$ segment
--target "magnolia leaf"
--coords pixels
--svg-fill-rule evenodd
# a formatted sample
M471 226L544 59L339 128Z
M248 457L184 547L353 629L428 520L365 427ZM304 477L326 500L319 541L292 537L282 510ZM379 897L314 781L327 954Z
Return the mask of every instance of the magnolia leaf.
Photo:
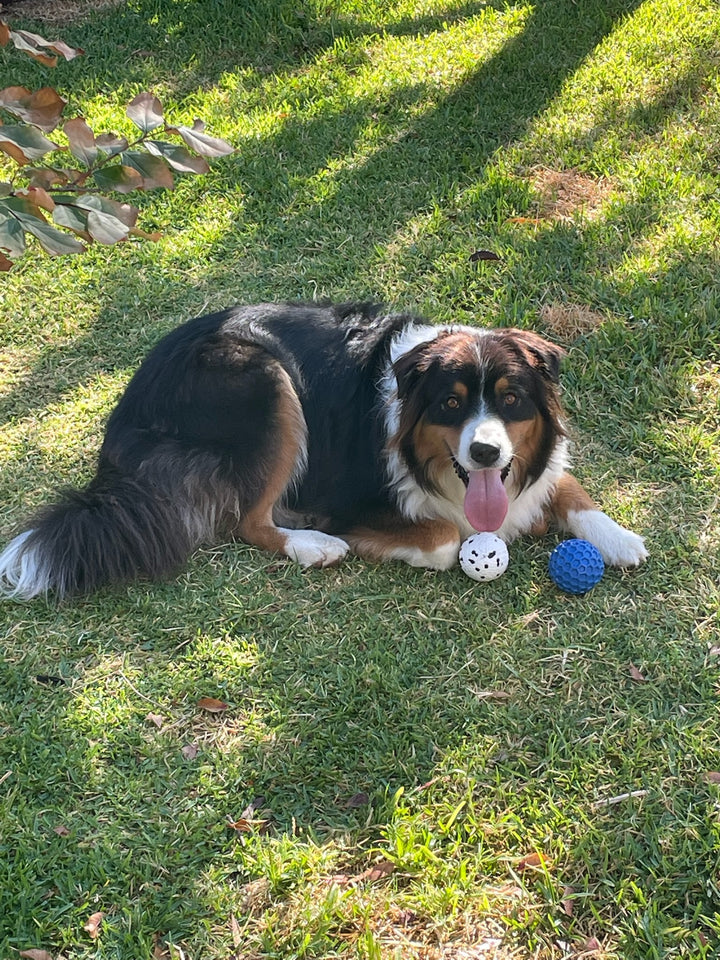
M196 703L199 708L212 713L216 713L224 711L228 709L228 704L215 698L207 697L203 697Z
M22 166L32 160L40 159L48 153L57 149L58 145L48 139L34 126L10 124L0 125L0 149Z
M164 123L162 103L155 96L147 92L142 92L135 97L126 108L127 116L146 134Z
M87 213L71 203L57 203L53 215L53 221L58 225L71 230L88 241L93 240L87 229Z
M75 182L80 171L71 171L54 168L29 168L23 171L23 174L28 176L30 187L38 187L47 190L53 186L64 185Z
M65 122L63 129L68 138L71 154L88 167L92 167L97 160L98 154L94 133L83 117L77 117Z
M111 245L127 238L130 228L113 216L102 212L90 210L88 214L87 225L91 236L100 243L106 245Z
M22 220L24 228L36 238L44 250L52 256L57 256L84 252L85 247L78 241L57 230L43 221L30 222L27 218Z
M517 867L518 872L548 868L551 864L550 860L541 852L534 852L525 856L518 862Z
M9 259L0 251L0 272L7 272L14 266L13 261Z
M172 168L180 172L202 174L209 172L209 165L203 157L193 155L184 147L178 144L167 143L162 141L146 140L145 146L149 153L159 157L163 157Z
M36 206L50 212L54 211L55 205L55 201L47 192L43 187L32 186L22 192L18 192L17 196L25 196Z
M11 209L13 215L20 223L25 231L35 236L44 250L49 254L53 256L83 252L85 248L82 244L51 226L45 220L37 207L25 198L15 197L4 201L5 205Z
M99 189L115 191L121 193L128 193L138 190L142 190L143 184L143 179L140 173L131 167L120 164L116 164L100 168L93 172L93 178Z
M12 41L16 48L28 54L47 66L55 67L57 63L57 56L53 57L43 51L47 49L69 61L85 52L80 48L72 48L61 40L53 41L48 41L39 35L25 30L8 30L8 39Z
M130 235L139 237L139 238L155 242L159 241L162 237L162 233L159 231L147 232L139 228L132 228L130 231Z
M128 142L126 138L112 133L98 135L95 140L95 145L109 156L114 156L126 150L128 146Z
M26 247L24 233L22 226L18 219L10 213L3 210L4 204L0 201L0 246L11 258L16 259L20 257L25 251Z
M90 916L83 928L89 934L92 939L96 939L99 935L100 927L105 913L98 911Z
M9 41L10 37L10 31L8 25L2 20L0 20L0 46L5 47Z
M112 199L96 194L83 194L73 201L76 205L87 210L101 212L117 219L129 228L134 227L138 216L138 209L128 203L121 203Z
M202 156L212 158L231 154L235 152L235 148L222 139L203 133L204 124L196 120L192 128L181 126L174 128L190 148Z
M147 190L159 188L164 189L173 189L174 182L171 170L161 158L152 156L146 153L137 151L127 151L122 154L124 164L131 166L141 175L143 182L143 188Z
M28 123L35 125L46 133L51 132L59 123L66 102L52 87L45 87L33 92L24 87L16 86L11 86L0 91L0 105L10 113Z
M387 860L383 860L373 865L358 876L357 880L364 881L376 882L390 875L395 869L395 864Z

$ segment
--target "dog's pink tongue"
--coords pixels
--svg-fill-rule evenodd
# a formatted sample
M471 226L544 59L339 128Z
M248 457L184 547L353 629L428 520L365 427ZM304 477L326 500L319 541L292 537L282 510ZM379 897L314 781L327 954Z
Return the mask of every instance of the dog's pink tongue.
M508 498L501 477L501 469L483 469L469 472L469 481L464 502L464 509L465 515L470 524L479 532L494 532L501 527L508 509Z

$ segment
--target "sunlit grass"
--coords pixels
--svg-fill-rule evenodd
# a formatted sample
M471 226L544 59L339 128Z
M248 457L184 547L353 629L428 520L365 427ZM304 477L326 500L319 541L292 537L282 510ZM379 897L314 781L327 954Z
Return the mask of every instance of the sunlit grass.
M547 554L557 538L516 543L504 578L482 590L456 570L441 575L351 560L333 570L304 572L236 542L200 551L173 582L135 585L67 605L7 603L0 612L5 667L0 685L0 952L44 948L55 960L222 957L554 960L584 955L625 960L715 957L719 941L718 735L720 404L718 258L719 22L712 2L464 3L418 0L291 4L134 0L59 31L87 54L51 75L0 50L12 83L54 83L98 129L129 130L123 107L141 88L155 91L172 120L202 119L239 149L200 178L179 178L174 192L141 196L141 225L164 232L159 242L93 248L81 257L52 260L33 250L2 283L0 486L3 537L58 486L90 477L107 415L133 369L160 335L188 317L238 301L379 297L444 321L525 326L558 338L568 350L563 393L574 424L576 473L609 513L647 537L652 559L640 572L612 572L584 599L560 595L546 576ZM83 928L96 910L105 913L97 940ZM206 696L228 705L214 714L197 705ZM477 249L493 250L501 260L471 262Z

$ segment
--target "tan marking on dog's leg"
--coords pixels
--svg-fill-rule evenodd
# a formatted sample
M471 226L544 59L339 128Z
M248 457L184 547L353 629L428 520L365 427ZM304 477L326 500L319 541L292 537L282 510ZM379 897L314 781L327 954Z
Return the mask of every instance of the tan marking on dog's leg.
M636 567L648 557L643 538L619 525L602 511L572 475L564 473L558 482L550 506L552 512L562 529L570 532L573 536L587 540L597 547L607 564L620 567Z
M550 508L553 515L561 527L567 528L569 512L576 512L586 510L599 510L597 505L574 476L565 471L558 481L550 503Z
M288 375L282 368L278 367L278 400L276 445L277 455L262 496L243 518L239 528L241 537L248 542L265 550L284 554L304 566L326 566L336 563L344 557L350 547L343 540L315 530L296 530L276 526L272 511L291 483L305 454L307 428L299 399Z
M275 445L276 455L266 486L261 497L241 520L239 531L242 538L252 544L268 551L284 553L287 538L285 532L276 526L273 520L273 507L283 495L291 481L301 458L306 440L306 426L300 402L289 376L282 368L278 366L278 403Z
M444 519L421 520L413 523L394 519L385 527L359 526L352 529L345 537L353 552L365 559L373 561L402 560L413 566L435 569L450 569L457 561L461 535L456 525Z

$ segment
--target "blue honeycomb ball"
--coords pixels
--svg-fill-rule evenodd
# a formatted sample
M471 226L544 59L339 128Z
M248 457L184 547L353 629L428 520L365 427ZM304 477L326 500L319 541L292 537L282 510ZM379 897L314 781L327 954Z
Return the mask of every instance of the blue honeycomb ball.
M551 553L548 566L550 577L560 589L571 594L584 594L600 582L604 573L604 562L598 549L588 541L581 539L569 539L559 544Z

